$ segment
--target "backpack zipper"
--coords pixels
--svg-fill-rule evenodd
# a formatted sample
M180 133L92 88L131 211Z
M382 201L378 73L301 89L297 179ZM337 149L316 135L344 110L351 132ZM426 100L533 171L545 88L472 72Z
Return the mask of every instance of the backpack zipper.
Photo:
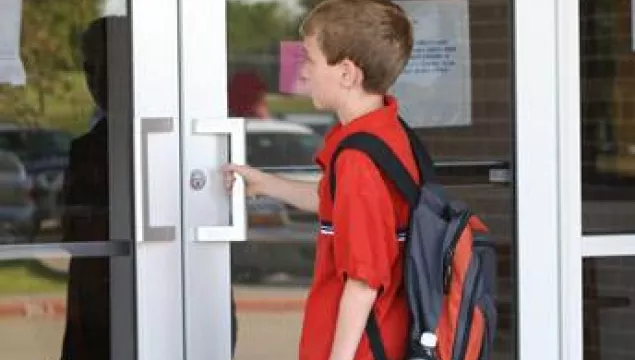
M487 360L491 357L489 355L492 350L491 347L493 344L491 342L491 338L493 335L491 328L496 325L491 323L493 314L490 313L492 310L493 305L491 303L490 297L484 296L477 302L481 309L485 322L485 330L482 347L478 359L481 360Z
M474 283L471 289L469 294L467 312L468 310L467 317L463 337L461 341L458 354L453 354L452 358L455 360L462 360L464 359L470 337L470 334L472 326L474 313L474 308L476 300L475 298L479 285L478 283ZM480 257L476 256L474 259L476 262L474 273L474 279L478 280L480 275L481 269ZM459 318L461 314L459 309ZM458 357L454 355L459 355Z
M452 268L456 247L468 221L469 221L470 214L467 210L461 213L459 221L458 230L454 236L444 257L443 262L443 267L444 271L443 276L443 288L444 294L448 294L450 289L450 284L453 273Z

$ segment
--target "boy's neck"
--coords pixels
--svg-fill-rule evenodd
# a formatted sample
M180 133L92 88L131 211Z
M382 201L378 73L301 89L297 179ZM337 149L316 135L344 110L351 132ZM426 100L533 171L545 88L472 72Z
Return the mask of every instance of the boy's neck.
M346 125L354 120L374 111L381 109L384 105L384 95L372 95L366 94L355 99L348 100L346 105L336 111L340 122L342 125Z

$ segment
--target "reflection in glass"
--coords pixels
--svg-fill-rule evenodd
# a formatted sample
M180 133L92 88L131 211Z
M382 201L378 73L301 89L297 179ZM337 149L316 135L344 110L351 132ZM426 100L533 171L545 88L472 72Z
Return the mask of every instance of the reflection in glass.
M247 129L247 162L252 166L265 168L278 167L301 167L314 165L314 156L322 142L322 138L310 130L302 126L290 126L286 124L279 124L278 132L274 129L258 128L258 124L254 123L249 125Z
M584 298L583 304L584 312L584 331L583 335L584 353L584 360L629 360L635 358L635 344L633 340L635 333L635 284L632 280L635 275L635 257L616 257L612 258L594 258L585 259L583 264Z
M43 2L23 2L20 54L25 68L27 82L23 85L0 84L0 219L0 244L56 242L65 241L93 241L98 239L86 235L81 238L65 235L63 229L64 218L81 215L85 219L88 214L108 213L107 198L108 159L106 115L108 111L108 87L108 48L113 49L111 55L119 55L119 48L111 45L125 42L106 36L105 19L98 20L102 9L120 12L125 8L125 1L76 0L58 4ZM124 17L109 17L110 29L124 28L127 24ZM82 198L77 193L93 191L93 196Z
M11 244L109 242L110 214L109 160L110 154L108 112L119 109L108 98L112 93L125 94L130 90L112 88L112 79L123 75L110 73L113 59L122 64L127 61L128 18L121 16L101 16L102 10L125 9L125 1L97 0L74 0L62 2L23 1L20 51L26 73L26 84L17 86L0 83L0 246ZM111 360L111 281L124 284L128 279L110 279L111 257L96 257L56 259L38 258L0 262L0 358L17 359ZM126 332L132 329L117 329Z
M0 261L0 335L0 357L4 359L20 360L43 359L59 359L65 344L63 340L67 327L67 289L69 285L69 258L31 258L33 259ZM101 325L108 313L94 313L86 322L84 331L88 333ZM87 267L91 268L109 260L103 258L81 259ZM84 292L85 302L104 302L110 299L93 298L96 294ZM75 357L72 359L110 359L103 357ZM94 278L92 283L98 284L100 279ZM87 346L93 346L99 344L83 344Z
M634 12L630 1L611 1L590 0L580 1L581 67L582 193L582 224L584 234L629 233L635 232L635 185L635 79L635 50L633 46L631 25L633 21Z

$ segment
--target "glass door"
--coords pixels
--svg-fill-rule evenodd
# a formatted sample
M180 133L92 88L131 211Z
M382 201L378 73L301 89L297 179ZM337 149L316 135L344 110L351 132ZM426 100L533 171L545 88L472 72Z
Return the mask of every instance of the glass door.
M468 202L488 223L498 246L499 325L494 359L559 359L558 322L558 271L557 180L555 82L556 53L544 49L546 43L555 43L555 21L536 33L535 23L525 20L525 13L542 19L545 13L556 14L548 1L425 1L398 1L415 18L424 16L433 31L420 29L417 40L418 52L443 51L454 60L448 69L418 78L413 85L434 84L409 93L406 76L393 90L403 101L403 110L435 158L443 183L453 195ZM232 117L245 118L246 162L263 170L296 179L317 180L322 176L313 162L313 155L320 146L325 131L337 121L333 114L316 111L298 83L298 26L302 18L320 0L258 1L229 0L204 3L191 0L182 4L182 66L185 125L192 119L223 121ZM228 360L230 345L235 342L235 359L296 359L305 299L311 282L318 224L316 217L263 196L246 200L247 242L186 243L186 266L205 270L186 276L186 313L195 308L218 321L208 331L189 334L200 346L223 348L213 353ZM434 117L411 110L426 104L437 104L440 91L452 92L443 99L456 99L433 109ZM226 158L227 148L224 144L197 156ZM555 320L555 326L545 326L535 315L539 313ZM191 324L203 324L204 318L188 314ZM544 272L536 272L532 265L542 261ZM536 61L532 54L541 50L545 55ZM223 194L214 203L225 207ZM233 315L237 329L227 326ZM544 296L536 300L535 291L541 290ZM211 338L219 340L215 344L203 343ZM537 61L545 72L536 72ZM540 165L536 157L548 159ZM537 350L535 341L544 345Z
M562 333L560 329L575 330L575 320L563 310L576 307L568 294L576 294L576 282L567 282L567 271L582 263L560 255L583 251L567 246L573 227L563 226L570 213L577 185L565 180L575 165L575 124L562 120L575 112L570 90L575 88L575 65L570 65L577 48L571 37L577 30L570 22L571 5L564 1L539 0L427 1L398 1L414 17L431 27L418 33L414 64L426 63L421 54L438 51L451 59L436 73L409 72L393 90L403 103L403 111L432 152L444 184L453 195L468 202L489 224L498 247L498 330L494 359L559 359L575 349L567 345L576 332ZM230 209L241 196L224 194L221 184L206 169L214 169L238 152L227 134L244 124L244 160L262 170L297 179L316 180L321 176L311 160L326 130L337 120L332 114L317 112L296 82L298 67L298 23L319 0L259 1L230 0L210 2L191 0L181 2L181 127L183 142L183 238L186 353L193 358L229 359L235 341L235 359L296 359L305 299L312 278L317 218L265 197L246 199L244 215ZM209 199L195 200L195 186L201 178L211 182ZM247 221L246 241L229 242L244 235L237 222ZM445 90L452 93L441 102L434 98ZM233 233L218 235L219 227ZM230 118L246 118L243 124ZM423 111L412 111L424 103Z
M562 293L564 358L577 360L628 359L635 356L635 346L631 340L635 323L632 313L635 308L635 287L632 280L635 267L635 230L633 219L635 212L635 115L633 101L635 90L634 1L617 1L609 2L589 0L562 3L560 37L563 44L563 70L568 75L560 78L562 115L561 121L560 148L563 155L561 172L562 224L562 256L563 270Z
M182 284L180 232L179 161L179 120L177 4L172 1L120 1L76 0L56 2L9 0L0 4L0 220L0 358L15 359L78 359L109 360L158 359L171 360L183 358Z

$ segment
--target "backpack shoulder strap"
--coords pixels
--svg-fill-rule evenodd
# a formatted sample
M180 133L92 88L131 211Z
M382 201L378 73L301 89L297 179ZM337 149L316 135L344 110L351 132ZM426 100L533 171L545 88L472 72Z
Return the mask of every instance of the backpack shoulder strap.
M400 115L399 120L408 137L412 151L416 161L422 182L434 182L435 178L434 162L432 160L427 150L413 130L403 119Z
M392 181L411 207L415 206L418 200L419 191L419 187L416 182L411 176L401 162L390 148L380 139L374 135L367 133L360 132L349 135L339 144L331 160L329 181L332 199L335 199L336 187L336 161L339 154L346 149L355 149L361 151L366 154L381 171Z

